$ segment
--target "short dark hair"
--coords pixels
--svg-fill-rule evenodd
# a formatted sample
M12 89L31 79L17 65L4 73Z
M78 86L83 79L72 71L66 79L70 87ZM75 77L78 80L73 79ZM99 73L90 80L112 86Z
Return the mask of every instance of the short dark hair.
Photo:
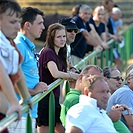
M5 13L9 8L10 11L8 15L10 16L14 15L15 12L18 18L21 14L21 8L19 4L17 4L19 3L15 1L17 0L0 0L0 16L1 18L3 13Z
M107 78L110 78L111 76L111 72L115 70L119 70L117 68L113 67L105 67L103 70L103 76Z
M26 21L27 23L27 21L33 24L34 20L35 20L37 15L42 15L40 16L44 17L44 15L43 11L42 11L37 8L29 7L24 7L26 8L22 8L22 17L21 15L22 19L21 26L22 29Z

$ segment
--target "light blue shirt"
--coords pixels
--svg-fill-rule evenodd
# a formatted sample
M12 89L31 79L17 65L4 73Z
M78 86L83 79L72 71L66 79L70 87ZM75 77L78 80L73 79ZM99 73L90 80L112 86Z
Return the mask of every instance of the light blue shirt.
M118 34L117 33L116 25L113 19L111 18L110 17L111 24L112 22L113 30L114 34Z
M37 61L34 54L35 54L35 47L34 43L33 43L23 34L19 32L17 36L14 41L15 41L15 42L23 57L23 62L21 63L21 67L23 72L25 76L26 82L27 87L30 89L34 89L34 88L39 82L39 74L37 65ZM31 111L31 114L32 118L36 118L37 116L37 110L38 104L36 104ZM17 97L20 99L20 96ZM24 116L26 116L25 113Z
M123 86L115 91L111 96L108 101L108 105L106 110L108 111L112 108L111 107L117 104L124 104L128 106L130 109L132 115L133 113L133 90L132 90L126 85ZM123 115L127 115L128 113L128 111L126 110L121 114L123 114L121 118L122 121L127 125L127 124L123 116Z

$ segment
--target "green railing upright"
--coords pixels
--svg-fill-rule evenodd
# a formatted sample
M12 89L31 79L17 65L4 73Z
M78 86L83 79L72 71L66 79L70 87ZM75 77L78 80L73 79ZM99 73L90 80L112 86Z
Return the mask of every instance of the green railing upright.
M54 111L54 96L52 90L59 85L65 81L62 79L58 79L52 83L48 86L48 91L44 92L45 93L40 93L34 96L31 100L33 104L33 105L40 101L42 99L48 94L50 93L49 106L50 104L49 115L49 133L54 133L54 114L55 116L53 109ZM121 57L125 64L123 65L126 65L126 61L130 58L131 58L131 54L133 54L133 24L130 25L122 31L119 33L124 36L125 40L125 44L123 48L121 49L120 50ZM0 121L0 132L7 127L12 123L18 118L18 113L15 112ZM95 64L97 64L97 57L96 59L97 54L101 52L100 50L96 50L86 57L76 65L74 67L78 69L80 69L80 67L90 59L93 57L95 57ZM102 56L100 57L105 57L106 61L106 65L109 66L113 64L113 60L112 51L111 53L110 51L111 55L109 55L108 50L104 50L106 51L102 51ZM29 106L27 104L23 104L25 105L22 105L22 112L24 113L29 111ZM112 46L114 42L114 40L110 40L108 43L112 50ZM101 61L101 66L103 69L105 63L103 59ZM29 126L27 130L27 131L31 131L31 127ZM68 83L67 87L68 85L67 90L68 88L67 93L69 90L69 84Z

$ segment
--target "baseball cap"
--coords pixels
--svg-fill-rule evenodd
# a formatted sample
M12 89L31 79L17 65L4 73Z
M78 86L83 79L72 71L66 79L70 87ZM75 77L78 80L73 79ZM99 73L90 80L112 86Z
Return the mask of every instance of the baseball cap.
M65 26L66 29L74 29L79 30L75 22L72 18L64 18L60 20L59 19L59 23Z

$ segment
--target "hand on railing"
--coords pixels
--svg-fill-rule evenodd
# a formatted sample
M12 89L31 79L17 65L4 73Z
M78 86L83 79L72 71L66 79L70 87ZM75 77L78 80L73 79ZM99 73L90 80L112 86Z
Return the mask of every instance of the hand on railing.
M41 92L44 92L48 90L48 88L47 84L43 82L39 82L34 88L33 90L30 90L30 94L33 95L35 95Z
M68 72L69 74L69 79L67 80L73 81L74 79L74 81L78 79L79 74L74 72Z
M6 114L7 116L13 113L13 112L17 112L18 114L18 119L16 120L19 120L21 118L22 114L22 112L20 104L19 103L17 104L12 104L8 110Z
M20 105L22 105L26 103L27 104L28 104L30 109L34 108L33 107L33 105L31 99L33 97L29 97L29 98L25 100L26 99L22 99L19 101Z
M72 72L80 74L80 71L73 67L72 67L68 70L71 72Z
M118 41L120 44L124 38L123 36L119 35L117 35Z
M105 42L104 41L101 45L103 49L109 49L109 45Z
M104 49L99 45L95 47L95 50L99 50L102 51Z

